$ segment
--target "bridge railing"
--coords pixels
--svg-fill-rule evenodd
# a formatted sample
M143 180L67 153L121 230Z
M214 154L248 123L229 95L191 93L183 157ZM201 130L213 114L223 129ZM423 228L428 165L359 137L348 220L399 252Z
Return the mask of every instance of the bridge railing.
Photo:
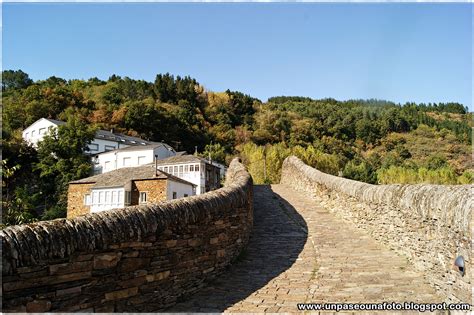
M240 162L235 159L229 167L226 182L223 188L205 194L148 206L135 206L86 215L72 219L62 219L8 227L0 232L2 239L3 310L24 312L67 311L95 312L152 311L160 310L172 305L180 298L193 293L203 286L205 281L215 277L238 256L248 240L253 221L252 179Z
M365 229L376 239L406 256L418 270L422 271L430 283L437 289L447 302L471 302L471 258L472 254L471 213L473 206L472 190L474 185L430 185L426 184L408 185L373 185L326 174L305 164L297 158L293 156L286 159L283 164L281 182L314 195L320 203L333 212L351 220L361 228ZM463 277L453 265L457 256L463 256L466 263L466 273ZM344 231L335 231L335 233L344 233Z

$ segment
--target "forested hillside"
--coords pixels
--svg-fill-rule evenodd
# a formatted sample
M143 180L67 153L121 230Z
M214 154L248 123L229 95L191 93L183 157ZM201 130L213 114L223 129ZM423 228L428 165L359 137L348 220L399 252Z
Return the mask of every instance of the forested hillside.
M288 155L295 154L309 164L329 173L372 183L419 183L462 184L472 182L471 160L472 116L463 105L455 103L437 104L400 104L376 100L356 100L340 101L333 99L314 100L306 97L272 97L265 103L239 91L212 92L192 78L159 73L153 83L112 75L106 82L95 78L87 80L66 80L55 77L33 82L24 71L9 71L2 72L3 110L3 158L2 162L4 223L11 224L65 216L67 182L87 176L91 168L90 162L81 153L97 128L108 129L154 141L165 141L179 150L194 151L222 162L229 161L232 156L240 155L249 169L256 184L278 182L282 160ZM47 138L36 150L22 142L21 131L41 117L67 121L67 125L59 127L59 135Z

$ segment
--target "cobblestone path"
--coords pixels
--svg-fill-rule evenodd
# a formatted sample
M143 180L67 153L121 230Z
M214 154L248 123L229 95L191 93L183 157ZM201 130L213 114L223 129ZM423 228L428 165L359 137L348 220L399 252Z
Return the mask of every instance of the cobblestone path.
M433 289L425 283L422 274L413 270L405 258L398 255L372 240L369 236L351 224L338 218L316 204L312 198L283 185L254 186L254 229L247 249L240 259L234 264L223 275L189 299L174 306L167 311L176 312L297 312L296 304L307 302L402 302L408 301L419 302L442 302Z

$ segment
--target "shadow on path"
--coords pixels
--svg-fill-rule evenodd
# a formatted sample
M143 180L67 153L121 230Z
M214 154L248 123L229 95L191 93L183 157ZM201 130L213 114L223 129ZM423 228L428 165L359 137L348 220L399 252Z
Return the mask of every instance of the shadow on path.
M276 195L268 185L254 186L254 227L247 247L236 262L226 271L200 291L186 300L166 310L168 312L223 312L229 307L241 301L264 286L270 281L284 272L292 266L302 251L307 239L307 227L305 221L295 209L287 202Z

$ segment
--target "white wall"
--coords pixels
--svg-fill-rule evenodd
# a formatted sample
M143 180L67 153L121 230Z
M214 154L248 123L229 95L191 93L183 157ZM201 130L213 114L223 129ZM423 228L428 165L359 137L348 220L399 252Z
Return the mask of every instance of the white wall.
M196 185L196 194L198 195L204 193L205 185L205 164L202 162L198 163L176 164L163 164L158 166L158 169L187 181ZM199 171L197 172L195 171L196 165L199 165ZM192 165L193 171L190 171ZM182 166L182 172L180 170Z
M175 151L170 151L161 145L160 147L153 149L152 148L145 150L138 147L137 150L118 151L102 153L97 155L98 159L98 163L94 167L94 171L96 174L105 173L113 170L118 169L125 167L135 167L155 162L154 161L154 156L158 154L158 159L163 159L175 155Z
M91 213L103 211L112 209L117 208L121 208L125 206L125 192L124 188L104 188L102 189L92 189L91 196L91 207L90 209Z
M177 193L176 194L176 199L186 197L183 195L187 194L187 196L190 196L195 195L192 185L187 184L179 182L169 179L167 182L167 199L169 200L174 199L173 196L173 192Z
M57 125L50 121L45 119L40 119L31 125L22 132L22 136L25 141L35 146L36 146L37 142L41 141L44 137L46 134L50 134L51 130L58 127L57 126Z

